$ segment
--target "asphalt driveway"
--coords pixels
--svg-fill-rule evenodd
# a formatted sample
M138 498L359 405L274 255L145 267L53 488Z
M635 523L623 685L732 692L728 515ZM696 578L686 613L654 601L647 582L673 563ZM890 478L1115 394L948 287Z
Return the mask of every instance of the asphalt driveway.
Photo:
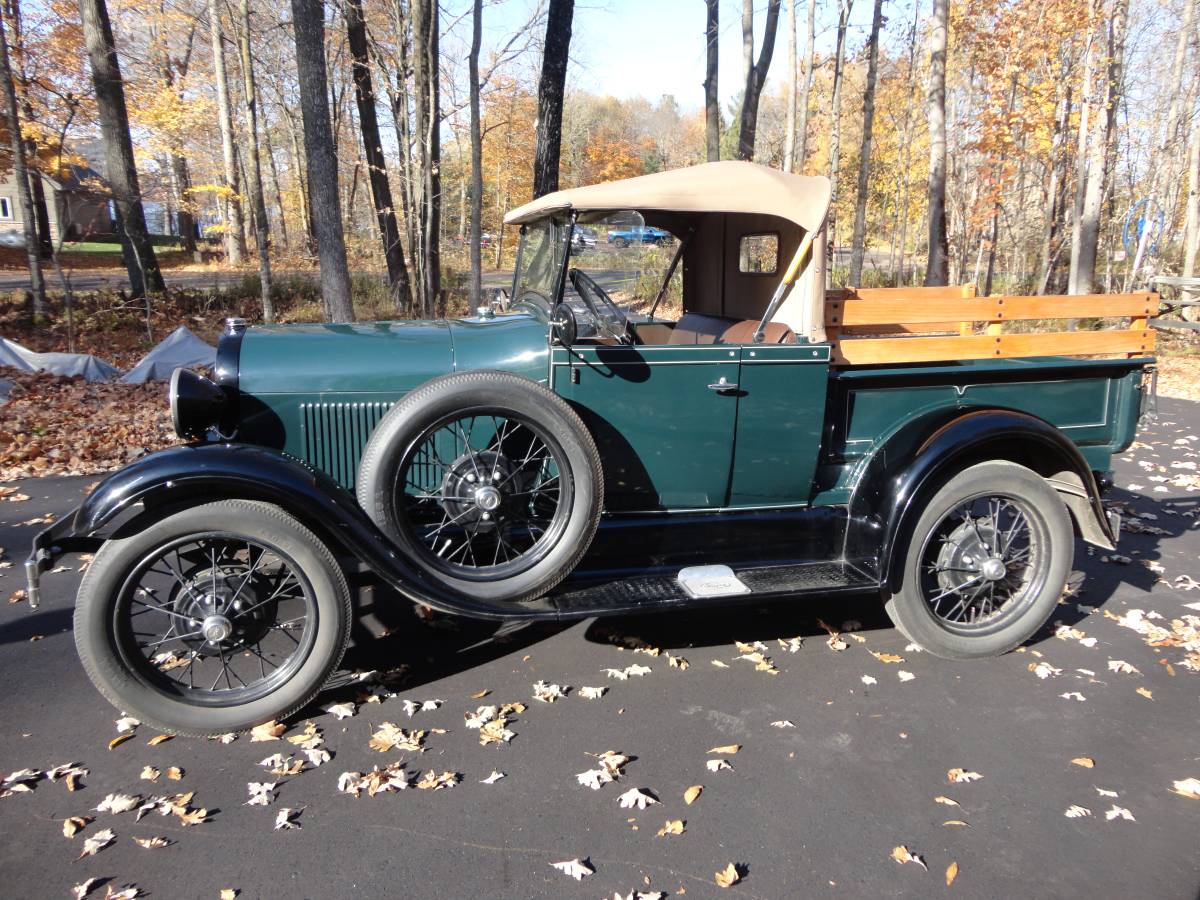
M1051 625L1024 649L997 659L954 664L918 651L890 627L877 602L814 599L720 612L532 627L493 641L488 628L444 618L423 622L386 596L363 598L368 614L345 661L348 672L407 670L331 690L278 741L175 739L150 745L157 732L143 725L110 750L119 716L89 684L74 654L70 617L81 561L46 578L42 609L0 601L0 774L77 762L89 770L75 791L44 778L0 800L0 896L67 898L73 885L98 877L92 897L132 883L148 896L217 898L223 888L247 897L605 897L639 891L702 897L912 896L1195 897L1200 886L1200 800L1187 797L1187 779L1200 779L1200 672L1187 667L1177 636L1200 611L1200 405L1163 400L1159 421L1119 463L1115 498L1141 517L1115 559L1078 547L1074 588ZM23 585L20 563L39 524L22 524L70 509L95 479L47 479L10 484L29 499L0 498L1 601ZM186 792L208 820L188 827L180 817L94 811L111 792L147 797ZM308 720L318 727L332 759L294 775L273 776L258 763L277 752L291 757ZM403 762L413 786L372 796L339 792L340 775ZM507 723L511 741L485 746L463 718L478 705L523 702ZM424 752L376 751L367 742L384 723L425 731ZM619 779L593 791L576 780L607 750L630 756ZM278 782L270 806L247 805L249 783ZM76 862L86 840L106 828L116 833L112 845ZM594 872L577 883L551 864L581 858ZM459 776L452 788L419 789L416 783L427 772ZM571 689L552 704L533 699L539 680ZM623 809L618 798L637 788L660 802ZM742 880L726 891L713 878L733 862ZM94 817L74 838L63 837L64 818ZM324 707L348 702L356 715L339 720ZM298 828L275 830L277 815L286 806ZM165 837L168 846L144 849L133 838ZM900 846L922 861L901 864L891 854ZM836 651L818 619L843 633ZM682 822L682 834L657 834L668 820ZM584 686L608 688L600 699L583 699ZM148 765L162 772L156 783L139 777ZM689 806L684 791L697 784L704 789ZM408 714L405 701L438 706Z

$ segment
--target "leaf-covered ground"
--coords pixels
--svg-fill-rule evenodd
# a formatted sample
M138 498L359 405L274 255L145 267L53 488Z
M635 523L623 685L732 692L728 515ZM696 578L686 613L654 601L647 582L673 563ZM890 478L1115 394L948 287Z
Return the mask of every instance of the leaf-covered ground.
M997 659L952 664L921 652L888 626L877 602L814 599L768 606L531 628L475 647L489 629L475 623L415 617L394 597L368 597L342 682L302 715L226 742L163 737L110 708L88 683L73 653L69 617L82 559L47 577L43 609L30 613L20 595L20 561L41 518L75 504L93 478L23 480L0 498L0 579L0 613L0 780L0 866L7 896L65 897L92 878L89 897L132 887L159 897L410 896L466 897L843 896L1001 896L1017 885L1026 896L1192 896L1200 877L1200 726L1200 406L1165 400L1161 419L1120 462L1114 500L1124 511L1126 528L1118 554L1077 549L1077 573L1052 622L1025 648Z

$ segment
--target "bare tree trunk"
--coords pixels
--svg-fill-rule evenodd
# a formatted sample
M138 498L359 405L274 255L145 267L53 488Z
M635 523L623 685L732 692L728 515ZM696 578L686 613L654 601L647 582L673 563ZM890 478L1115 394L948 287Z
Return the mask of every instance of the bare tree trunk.
M929 126L930 156L928 190L928 255L925 286L947 285L949 256L946 214L946 143L945 86L949 0L933 0L933 11L931 23L931 54L927 110Z
M899 270L893 266L892 277L895 286L900 287L905 280L907 235L909 216L909 204L911 177L911 138L915 95L912 80L915 73L916 45L917 28L919 20L919 6L915 5L909 35L908 61L906 79L907 99L902 137L903 151L901 164L903 173L899 205L900 224L899 247Z
M816 0L807 0L807 34L803 68L803 85L798 127L799 139L798 162L799 168L803 171L807 156L808 136L809 104L812 86L815 45L815 12Z
M279 210L278 218L282 245L286 248L290 247L286 210L284 202L284 195L282 189L271 136L271 127L264 127L263 131L266 157L268 162L276 203Z
M756 134L759 101L772 58L780 5L780 0L768 0L767 16L765 20L763 42L757 62L748 68L742 105L739 132L738 159L753 160ZM752 32L753 10L752 0L745 0L746 4L743 16L743 30L747 28L748 15L751 40L750 50L753 57Z
M1188 188L1186 200L1184 248L1182 272L1184 277L1194 276L1197 251L1200 244L1200 115L1193 115L1189 132L1187 174Z
M830 144L829 176L832 183L832 198L830 208L828 228L831 249L837 245L836 224L836 208L840 165L841 107L841 94L844 75L845 52L849 18L853 0L838 0L839 17L836 41L835 60L832 93L832 122Z
M311 211L311 196L308 188L307 161L300 145L300 140L293 114L288 108L284 107L283 112L287 120L289 141L292 153L291 164L299 197L299 210L301 217L301 225L304 237L303 242L306 251L310 253L315 242L315 233L312 222Z
M472 40L469 58L470 151L471 155L470 216L469 250L470 254L470 295L472 308L479 307L481 300L481 277L482 261L481 256L483 187L482 164L482 141L479 72L479 57L481 46L482 16L482 0L473 0Z
M849 280L850 285L860 285L865 251L866 229L866 215L873 134L873 126L878 55L879 33L882 26L882 0L875 0L872 25L867 48L868 66L864 91L862 136L860 154Z
M1079 221L1079 238L1073 255L1074 283L1071 293L1086 294L1093 293L1095 286L1095 269L1099 237L1101 208L1109 187L1111 143L1115 129L1123 75L1124 44L1129 0L1115 0L1107 29L1107 66L1103 95L1104 117L1098 117L1089 144L1087 177Z
M417 296L424 316L434 316L440 295L440 137L439 88L440 74L438 48L439 20L437 0L413 0L411 7L413 41L416 138L419 162L419 181L417 186L418 216L417 230L420 262Z
M1068 277L1068 294L1078 294L1077 282L1083 238L1083 211L1088 179L1092 128L1092 113L1095 102L1094 72L1097 58L1097 37L1094 23L1089 22L1089 31L1085 53L1081 87L1081 102L1077 140L1075 195L1073 201L1073 208L1070 263Z
M106 154L106 173L115 206L120 216L128 248L127 270L132 290L136 297L162 292L165 288L147 228L129 129L129 123L120 69L105 0L80 0L79 4Z
M719 0L707 0L706 31L706 77L704 82L705 96L705 112L707 161L711 162L720 160L720 143L721 117L718 84Z
M1071 92L1068 69L1064 74L1064 82L1059 91L1058 107L1051 144L1051 169L1045 202L1047 210L1046 222L1040 260L1040 286L1034 293L1046 293L1053 273L1061 239L1066 193L1066 168L1067 162L1066 145L1070 119L1071 101Z
M534 198L539 197L558 189L563 97L573 17L574 0L549 0L545 45L538 91L537 139L533 183Z
M11 33L8 45L11 71L21 116L28 122L35 122L37 118L29 96L29 81L26 71L22 15L20 0L6 0L4 5ZM47 201L42 177L38 169L38 139L33 135L26 135L25 140L25 152L37 228L39 254L42 259L50 259L54 251L54 239L51 229Z
M241 16L239 43L247 134L248 183L250 188L256 245L259 260L260 290L264 322L271 323L276 321L271 293L271 273L269 253L269 221L267 213L262 178L258 126L257 92L250 43L251 20L248 0L241 0L240 12Z
M794 170L796 139L796 114L798 87L796 5L799 0L788 0L788 77L787 86L785 136L783 170L790 173Z
M40 248L29 176L27 171L15 85L8 50L8 40L4 25L3 17L0 17L0 78L3 82L5 98L5 123L9 134L13 166L13 174L20 203L25 243L29 267L33 306L32 311L35 319L43 319L47 315L45 278L42 270ZM34 178L41 179L35 171Z
M361 0L346 0L345 8L348 42L353 61L353 75L359 119L375 214L384 250L390 285L397 309L407 309L411 302L408 277L380 135L370 65L366 27Z
M224 53L224 42L218 0L208 0L208 10L218 111L218 119L222 143L222 156L224 167L224 186L228 194L221 200L225 212L224 231L227 260L231 265L242 265L246 252L238 170L234 149L232 116L229 100L227 74Z
M322 0L292 0L298 79L314 230L320 264L321 287L327 314L332 322L354 321L350 279L347 261L337 180L337 164L330 124L324 45L324 8Z

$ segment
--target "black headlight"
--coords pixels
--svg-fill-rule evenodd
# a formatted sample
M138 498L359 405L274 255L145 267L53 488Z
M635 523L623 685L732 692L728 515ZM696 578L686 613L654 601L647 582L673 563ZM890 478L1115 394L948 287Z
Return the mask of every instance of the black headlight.
M227 401L226 393L214 382L187 369L177 367L171 375L169 390L169 399L174 429L182 439L203 439L210 429L219 429Z

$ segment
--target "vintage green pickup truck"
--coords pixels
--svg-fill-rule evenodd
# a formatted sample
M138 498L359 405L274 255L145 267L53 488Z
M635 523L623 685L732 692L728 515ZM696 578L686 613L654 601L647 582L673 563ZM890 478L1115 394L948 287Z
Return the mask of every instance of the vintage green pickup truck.
M27 565L31 603L38 600L39 576L64 552L95 551L77 598L74 632L82 662L102 694L133 716L180 733L219 734L287 715L313 700L341 660L353 614L349 581L373 576L408 600L450 613L502 620L573 618L865 592L881 596L898 629L931 652L954 660L1005 652L1031 637L1051 615L1071 568L1076 536L1111 550L1119 529L1100 504L1112 456L1133 442L1152 364L1154 295L976 298L970 289L826 290L826 235L830 182L739 162L720 162L547 195L507 215L521 236L511 294L464 320L252 327L231 320L219 345L215 378L177 370L169 388L175 427L191 443L147 456L106 478L75 511L39 535ZM674 236L664 244L576 248L574 228L651 227ZM1113 328L1047 332L1045 319L1116 319Z

